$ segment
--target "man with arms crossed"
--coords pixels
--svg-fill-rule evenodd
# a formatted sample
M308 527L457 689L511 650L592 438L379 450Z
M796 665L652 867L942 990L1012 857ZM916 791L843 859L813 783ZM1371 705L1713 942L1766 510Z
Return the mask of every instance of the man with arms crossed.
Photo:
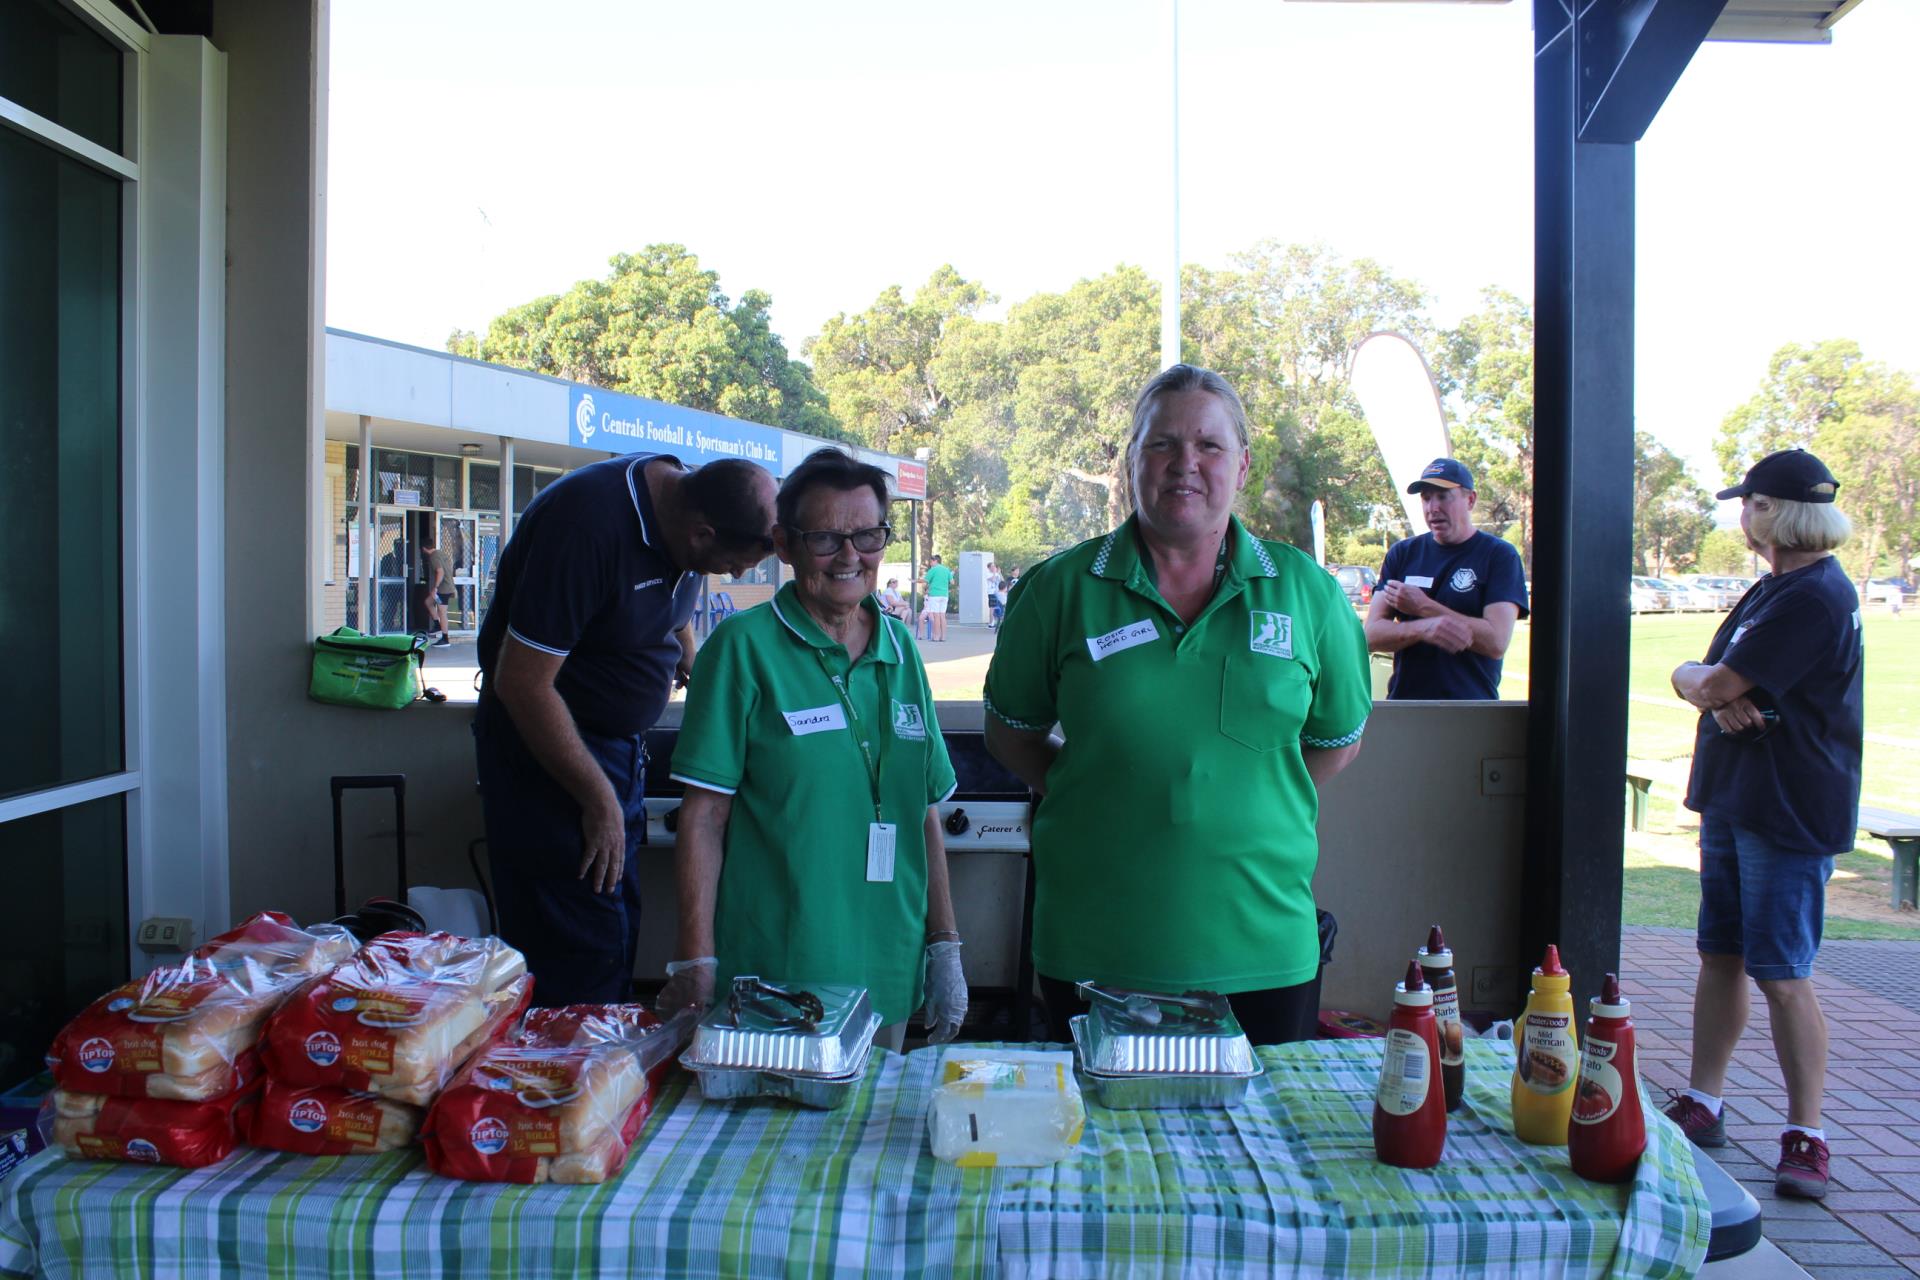
M535 998L542 1005L618 1002L628 998L641 906L633 854L645 835L643 738L692 664L690 621L703 574L743 574L772 551L773 476L754 464L728 458L690 471L671 455L641 454L594 463L569 474L539 493L520 518L500 561L496 590L477 644L485 681L473 728L494 892L504 939L522 951L536 977Z
M1440 458L1428 465L1407 492L1420 496L1429 532L1398 543L1387 552L1365 626L1369 651L1395 655L1389 699L1497 700L1503 660L1516 620L1527 615L1524 571L1518 554L1509 543L1473 528L1469 516L1478 499L1470 471L1456 459Z

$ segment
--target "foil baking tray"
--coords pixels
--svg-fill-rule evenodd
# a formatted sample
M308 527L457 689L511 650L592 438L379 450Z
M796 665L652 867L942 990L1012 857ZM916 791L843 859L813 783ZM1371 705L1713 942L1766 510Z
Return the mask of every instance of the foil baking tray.
M797 983L776 984L742 975L699 1023L684 1061L691 1068L730 1068L838 1078L857 1070L881 1023L864 987Z
M1142 997L1160 1010L1160 1021L1150 1024L1109 1002L1096 999L1085 1018L1084 1030L1075 1038L1086 1070L1102 1074L1245 1075L1258 1072L1251 1044L1228 1007L1216 1021L1203 1021L1181 1016L1180 1007L1150 993L1125 993L1128 998Z
M1257 1066L1244 1072L1222 1073L1111 1074L1086 1068L1089 1015L1079 1015L1068 1020L1082 1064L1081 1072L1102 1105L1112 1110L1143 1110L1233 1107L1243 1101L1252 1080L1264 1073Z
M844 1105L862 1080L868 1053L863 1051L856 1067L845 1075L817 1076L772 1072L750 1068L708 1067L692 1061L689 1055L683 1055L680 1063L697 1076L703 1099L728 1102L760 1097L780 1098L812 1109L834 1110Z

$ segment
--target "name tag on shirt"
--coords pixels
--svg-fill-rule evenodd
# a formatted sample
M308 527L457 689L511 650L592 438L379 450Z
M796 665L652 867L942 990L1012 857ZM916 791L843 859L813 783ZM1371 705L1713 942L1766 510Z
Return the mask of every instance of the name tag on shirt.
M1434 586L1434 580L1431 576L1419 575L1407 575L1403 580L1406 585L1430 591Z
M1727 649L1730 649L1739 643L1746 633L1754 624L1750 622L1744 622L1734 630L1728 641Z
M1100 636L1087 638L1087 644L1093 659L1096 663L1113 654L1157 640L1160 636L1153 619L1144 619L1116 629Z
M896 824L877 822L869 824L866 878L867 882L886 883L894 880L895 854L897 834Z
M836 703L810 709L782 712L793 734L799 736L821 732L847 729L847 723L844 710L840 704Z

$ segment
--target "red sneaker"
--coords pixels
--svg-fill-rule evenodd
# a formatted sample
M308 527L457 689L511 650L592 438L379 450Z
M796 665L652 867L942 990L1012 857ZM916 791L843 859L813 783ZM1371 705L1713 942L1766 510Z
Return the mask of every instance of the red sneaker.
M1727 1141L1723 1113L1715 1114L1699 1101L1691 1096L1668 1089L1670 1103L1663 1113L1676 1123L1691 1142L1703 1148L1716 1148L1725 1146Z
M1781 1157L1776 1174L1776 1190L1779 1194L1820 1200L1826 1193L1829 1180L1829 1149L1824 1141L1798 1130L1790 1130L1781 1136Z

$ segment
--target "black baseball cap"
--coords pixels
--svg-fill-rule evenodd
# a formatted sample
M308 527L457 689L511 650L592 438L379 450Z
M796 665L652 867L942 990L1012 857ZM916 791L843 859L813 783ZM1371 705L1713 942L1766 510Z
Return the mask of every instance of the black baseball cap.
M1716 496L1721 500L1746 497L1754 494L1808 503L1833 503L1839 484L1825 464L1810 452L1796 448L1770 454L1752 465L1741 484L1721 491Z
M1418 494L1423 487L1430 486L1448 489L1460 488L1472 491L1475 487L1472 475L1468 468L1456 459L1439 457L1429 464L1407 490L1408 494Z

